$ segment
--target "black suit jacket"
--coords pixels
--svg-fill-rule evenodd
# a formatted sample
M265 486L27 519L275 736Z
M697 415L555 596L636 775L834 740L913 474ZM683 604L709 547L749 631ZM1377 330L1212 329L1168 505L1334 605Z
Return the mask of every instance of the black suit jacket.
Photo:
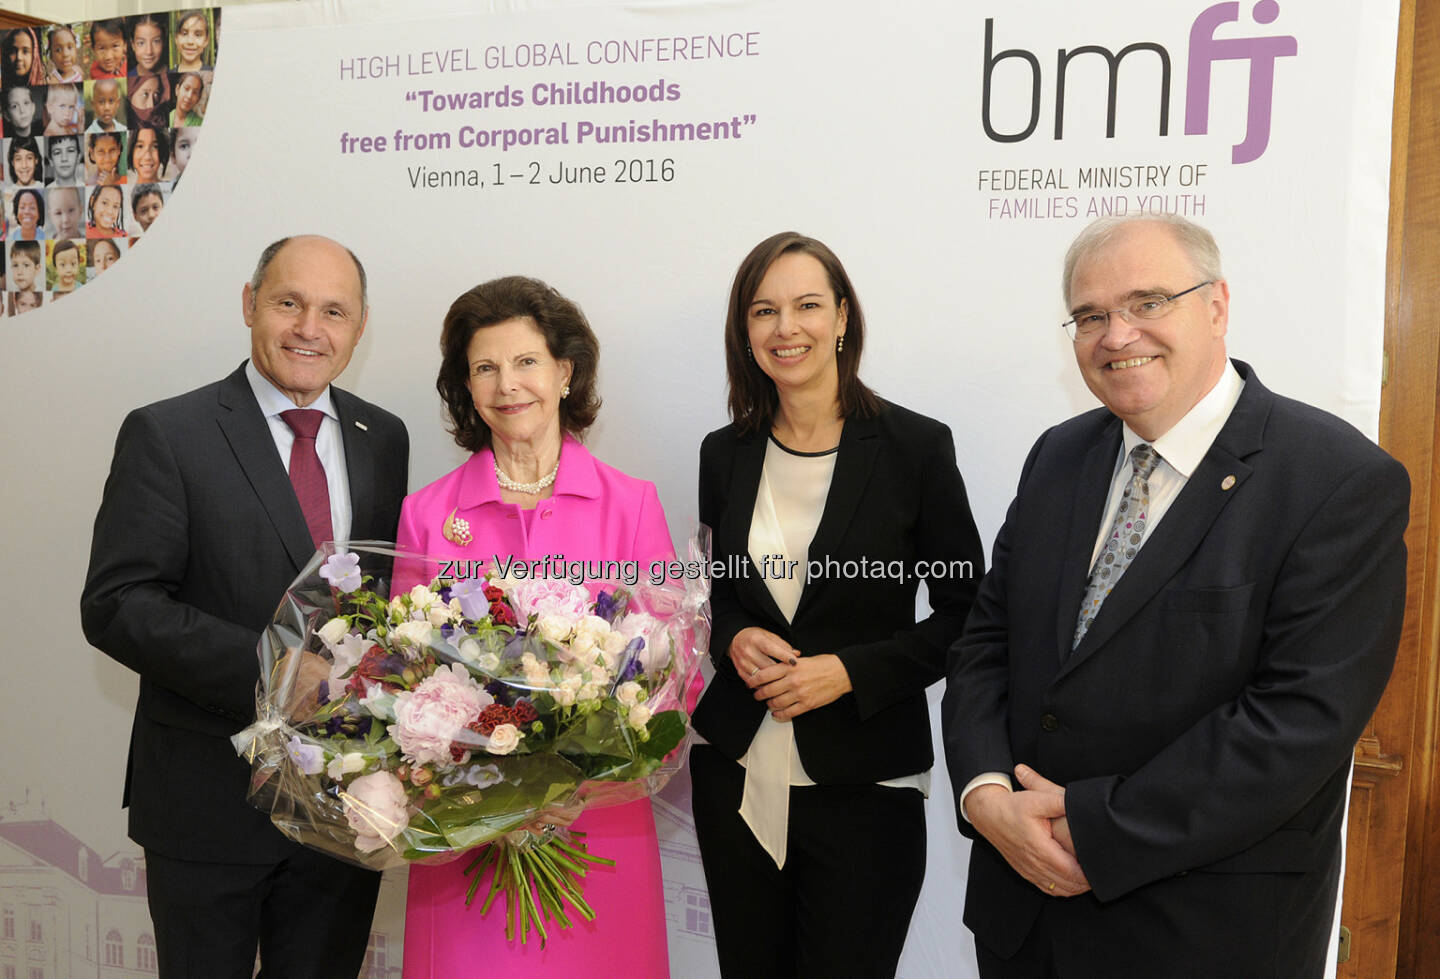
M1062 976L1318 975L1333 914L1346 779L1354 744L1378 701L1393 664L1403 614L1408 478L1400 465L1339 418L1267 391L1246 364L1235 363L1247 384L1215 442L1103 606L1078 649L1069 648L1121 440L1121 422L1102 408L1045 432L1030 453L964 636L955 646L943 712L947 759L956 796L973 776L1023 762L1066 788L1066 809L1079 861L1094 891L1073 899L1048 898L1013 872L986 840L974 841L965 920L989 949L1007 958L1044 914Z
M150 849L181 859L238 863L274 861L292 847L245 798L249 769L227 740L253 719L259 667L256 644L285 590L314 551L302 510L242 367L220 382L131 412L122 424L95 527L89 571L81 599L82 626L91 644L140 674L140 692L131 741L125 793L131 839ZM408 436L400 419L332 386L332 400L340 419L352 505L351 539L393 539L408 474Z
M744 756L766 710L737 675L727 653L734 635L750 625L771 630L804 654L834 653L843 661L854 689L834 702L794 718L796 744L806 771L817 783L870 783L927 770L934 760L924 689L943 675L947 649L960 632L983 570L983 552L956 464L952 436L943 423L890 404L877 418L846 420L824 512L808 556L830 568L830 574L808 580L791 624L786 623L752 562L748 577L712 579L712 659L717 673L694 713L694 728L732 760ZM714 558L723 562L747 554L750 525L767 444L766 434L741 436L732 424L707 436L700 451L700 520L712 528ZM917 561L942 563L946 571L925 577L932 614L916 624ZM863 562L870 573L847 574L847 562Z

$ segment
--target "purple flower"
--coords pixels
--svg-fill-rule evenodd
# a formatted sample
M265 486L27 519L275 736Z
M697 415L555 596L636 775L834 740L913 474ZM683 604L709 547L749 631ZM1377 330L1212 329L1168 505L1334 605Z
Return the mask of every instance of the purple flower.
M616 598L615 593L601 590L597 596L594 606L594 614L608 623L613 625L615 617L621 610L621 604Z
M627 644L622 654L620 666L617 672L617 680L622 683L633 679L643 671L644 665L639 655L645 644L645 639L637 636Z
M467 578L451 584L449 591L452 598L459 599L462 613L467 620L478 621L489 615L490 602L484 593L484 578Z
M319 571L320 576L342 593L348 593L360 588L363 579L359 567L360 556L352 552L332 554L324 563Z

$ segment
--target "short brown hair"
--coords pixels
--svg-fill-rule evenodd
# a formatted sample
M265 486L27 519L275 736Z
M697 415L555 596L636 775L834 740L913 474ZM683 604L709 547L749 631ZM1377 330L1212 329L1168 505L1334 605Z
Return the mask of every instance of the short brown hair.
M814 257L825 270L837 307L842 301L848 306L843 352L836 357L839 380L838 396L840 413L845 418L870 418L880 413L881 399L858 378L858 365L864 346L864 316L857 296L840 260L824 243L795 232L782 232L766 239L755 246L738 267L729 297L725 328L729 416L744 433L768 430L778 407L778 393L774 382L767 376L749 352L748 331L748 311L770 266L785 253L800 252Z
M470 343L478 330L513 319L531 320L543 336L550 356L571 362L570 394L559 402L559 420L562 430L580 439L597 417L601 402L595 390L600 345L579 306L542 281L524 276L509 276L483 283L458 296L445 316L440 343L443 361L435 384L451 420L449 431L461 447L474 453L491 445L491 431L475 408L468 386Z

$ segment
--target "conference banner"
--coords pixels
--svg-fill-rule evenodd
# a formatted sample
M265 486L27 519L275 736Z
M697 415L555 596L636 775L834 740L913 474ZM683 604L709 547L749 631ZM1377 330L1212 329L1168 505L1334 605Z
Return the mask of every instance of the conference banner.
M1097 404L1080 379L1062 322L1061 259L1071 237L1098 215L1182 213L1215 232L1232 294L1228 347L1275 391L1330 409L1373 437L1378 428L1391 110L1398 3L1260 2L1105 3L786 0L495 3L303 0L207 11L197 100L176 116L183 72L168 75L172 114L154 127L172 151L155 175L163 213L141 216L128 178L113 221L107 190L94 235L76 234L78 261L42 247L28 289L16 289L12 243L7 290L46 294L4 312L4 435L5 708L0 711L0 963L56 976L154 971L142 851L126 837L121 798L137 677L86 644L76 612L96 513L120 422L131 409L220 379L249 355L240 294L264 245L284 235L318 231L351 246L369 271L370 323L340 386L401 416L410 431L412 491L454 468L466 457L446 432L435 388L441 319L461 291L504 274L538 276L581 305L599 338L601 411L586 443L603 461L656 484L675 542L695 530L698 449L704 434L727 423L722 327L732 274L752 245L780 230L798 230L832 246L853 280L870 326L860 374L881 396L947 423L987 551L1003 518L1027 451L1044 429ZM975 974L972 937L961 925L967 853L942 764L927 804L928 872L899 970L908 979ZM683 772L653 804L664 864L672 974L717 977L710 909ZM364 976L400 976L404 872L387 872ZM78 89L83 112L112 87L87 74ZM204 117L177 170L178 140ZM93 31L74 25L85 64ZM124 258L92 273L97 251Z

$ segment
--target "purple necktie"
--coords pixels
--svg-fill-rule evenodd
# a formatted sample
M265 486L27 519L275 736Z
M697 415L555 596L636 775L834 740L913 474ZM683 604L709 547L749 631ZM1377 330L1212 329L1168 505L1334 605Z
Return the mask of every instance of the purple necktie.
M281 412L281 417L294 433L289 466L289 475L313 541L317 548L322 542L332 540L333 534L327 479L316 449L316 436L325 416L324 412L316 409L293 409Z

